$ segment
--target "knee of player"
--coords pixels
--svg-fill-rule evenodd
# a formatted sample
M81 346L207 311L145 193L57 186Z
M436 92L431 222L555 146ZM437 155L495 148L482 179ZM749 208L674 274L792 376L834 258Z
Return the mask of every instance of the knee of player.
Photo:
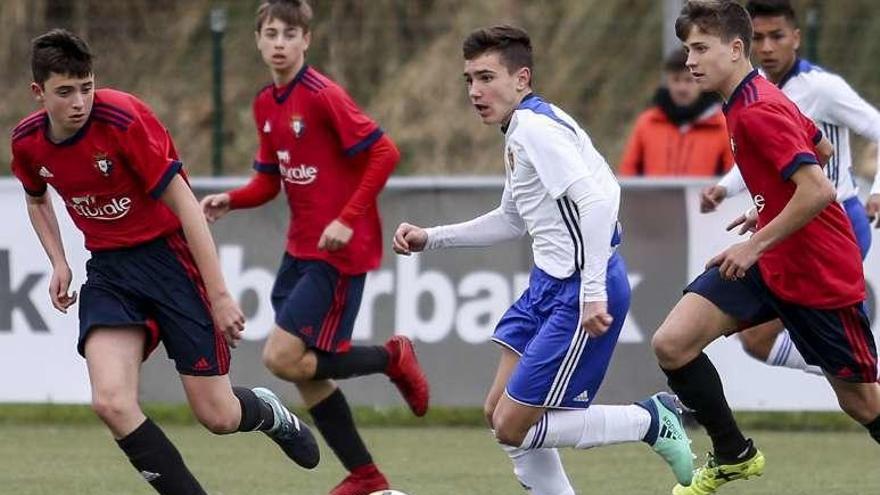
M866 424L877 418L880 413L876 408L872 407L873 401L866 397L856 394L848 394L845 396L838 396L838 402L842 410L853 419L861 424Z
M106 423L111 424L133 414L137 414L139 410L139 406L136 397L132 394L128 394L117 391L108 391L106 392L97 392L93 393L92 402L92 410Z
M204 411L196 412L196 416L198 420L206 429L215 434L225 434L237 431L240 421L240 417L225 411L214 410Z
M501 444L513 447L521 447L525 437L525 432L521 432L504 426L503 423L497 426L496 424L495 433L496 440Z
M494 426L494 433L497 441L501 444L516 447L521 446L528 430L522 431L516 427L513 421L510 421L502 415L495 415L492 419Z
M682 353L682 348L675 339L672 332L664 330L662 326L654 335L651 342L653 351L661 364L674 363L679 359Z
M262 358L265 367L276 376L287 380L298 381L300 378L304 380L308 378L301 372L300 357L295 355L287 350L271 346L266 346L263 350Z

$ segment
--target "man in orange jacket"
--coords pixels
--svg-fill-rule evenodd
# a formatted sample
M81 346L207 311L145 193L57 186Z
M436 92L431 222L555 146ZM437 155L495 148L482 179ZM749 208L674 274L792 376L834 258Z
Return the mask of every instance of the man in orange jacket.
M639 116L618 166L618 175L623 176L719 176L729 170L733 162L726 125L716 94L702 93L685 65L687 56L682 48L672 53L665 61L665 85L659 88L654 99L654 105Z

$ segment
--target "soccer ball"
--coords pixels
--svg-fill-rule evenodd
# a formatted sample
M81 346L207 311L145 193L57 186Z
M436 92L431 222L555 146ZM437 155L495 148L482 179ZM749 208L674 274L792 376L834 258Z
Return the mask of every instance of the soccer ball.
M370 493L369 495L408 495L398 490L394 490L388 489L390 490L382 490Z

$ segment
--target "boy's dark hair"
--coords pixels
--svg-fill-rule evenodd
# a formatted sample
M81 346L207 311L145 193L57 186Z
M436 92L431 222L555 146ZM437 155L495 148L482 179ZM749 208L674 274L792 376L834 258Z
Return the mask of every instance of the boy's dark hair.
M510 74L523 67L533 69L533 58L531 41L527 32L519 28L508 25L497 25L478 29L467 36L462 45L464 60L471 60L488 52L499 52L501 62L507 69Z
M666 72L675 73L689 71L686 65L688 55L684 48L681 47L674 50L669 54L667 56L664 61L664 69Z
M681 13L675 24L676 36L684 42L694 26L706 33L714 36L718 36L727 44L738 37L744 43L744 53L749 54L753 31L750 17L747 11L737 2L730 0L689 0L682 9Z
M789 0L749 0L746 6L746 9L752 18L763 16L764 17L773 17L782 16L794 27L798 27L796 15L794 10Z
M88 46L83 40L74 34L64 29L54 29L33 39L31 43L31 68L34 82L42 86L49 77L54 73L80 78L85 78L92 74L92 55Z
M300 27L304 33L309 32L313 14L312 8L306 0L268 0L260 5L257 10L256 17L256 24L255 28L256 32L260 32L263 24L272 19L278 19L291 26Z

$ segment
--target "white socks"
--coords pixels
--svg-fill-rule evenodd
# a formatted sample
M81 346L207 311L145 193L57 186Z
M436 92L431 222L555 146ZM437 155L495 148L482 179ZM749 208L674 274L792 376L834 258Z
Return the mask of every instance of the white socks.
M640 441L644 438L651 424L651 417L647 410L637 405L617 406L595 405L583 410L548 410L542 417L528 432L521 447L528 449L567 447L586 449L598 446Z
M512 460L517 478L531 495L576 495L563 468L557 447L572 447L580 449L587 449L598 446L640 441L646 435L651 423L651 414L638 405L616 406L595 405L583 410L548 410L537 424L531 427L520 447L501 446Z
M807 364L802 356L795 346L789 334L788 330L784 330L777 335L773 346L768 356L766 363L772 366L784 367L801 370L815 375L824 376L820 367Z
M518 480L531 495L576 495L564 470L558 451L554 449L527 450L520 448L501 445L513 462L514 472Z

